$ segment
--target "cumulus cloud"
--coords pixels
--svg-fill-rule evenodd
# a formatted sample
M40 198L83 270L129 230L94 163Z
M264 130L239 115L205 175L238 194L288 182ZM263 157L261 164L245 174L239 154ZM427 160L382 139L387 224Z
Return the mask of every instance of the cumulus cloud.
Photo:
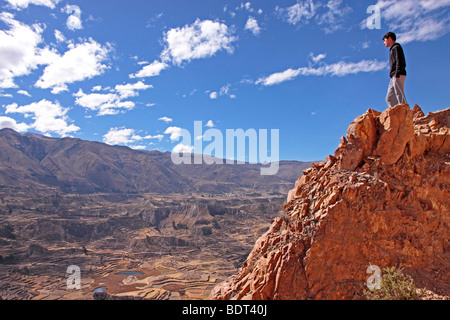
M247 30L251 31L255 36L258 36L260 33L261 29L259 25L258 26L258 21L253 17L250 16L247 21L245 26L244 29Z
M134 109L135 105L134 101L123 101L125 99L138 96L138 90L146 90L154 87L151 85L147 85L141 81L133 84L116 85L114 89L108 88L103 88L99 85L92 88L93 93L85 94L81 88L74 96L76 97L75 103L85 108L93 111L97 111L97 115L101 116L106 115L114 115L125 111ZM97 93L102 90L109 90L109 93Z
M211 92L209 95L210 99L217 99L218 95L218 92Z
M14 119L9 117L1 116L0 117L0 129L9 128L14 130L18 132L23 132L27 131L29 127L27 124L23 123L16 123L18 122Z
M159 75L163 70L169 67L166 63L155 60L154 62L143 67L140 71L135 74L130 75L130 78L136 78L151 77Z
M17 87L13 79L16 77L27 75L39 65L46 65L56 57L58 54L47 47L41 48L39 46L43 41L42 34L44 30L42 26L38 24L34 24L30 26L24 24L14 19L14 15L3 11L0 15L0 21L2 21L10 28L7 30L0 30L0 88L12 88Z
M202 21L198 19L192 24L179 28L173 28L166 32L164 37L165 47L161 55L163 62L171 62L176 65L180 65L185 62L189 62L194 59L207 58L214 56L218 52L222 50L232 53L233 49L232 44L236 39L227 25L216 21L206 20Z
M450 20L449 16L450 0L379 0L376 5L381 9L383 19L388 24L389 28L397 34L397 40L402 43L408 43L414 41L423 41L436 40L450 31ZM364 22L363 29L367 25Z
M32 96L25 90L18 90L17 93L23 95L30 97Z
M139 140L142 140L140 136L135 135L135 131L136 130L123 127L120 128L116 127L114 128L110 128L110 130L103 137L103 141L108 144L113 145L127 145L131 143L133 143Z
M218 21L204 20L197 19L193 24L181 27L173 28L164 33L164 48L160 55L160 60L155 60L150 64L145 61L139 64L148 64L136 73L128 75L131 78L140 78L157 76L171 64L179 66L194 59L209 58L213 56L218 52L224 50L231 54L234 50L232 43L237 40L233 35L233 31L229 29L227 25Z
M165 116L158 119L159 120L163 121L167 123L174 121L172 120L174 119Z
M172 150L173 153L192 153L195 148L191 145L188 145L180 143L176 145Z
M134 84L117 85L116 84L115 89L119 94L121 99L138 96L138 90L146 90L149 88L153 88L153 86L151 85L147 85L141 81L138 82Z
M61 1L59 0L5 0L15 9L20 10L28 7L30 4L44 6L48 7L52 9Z
M80 128L71 123L67 113L70 109L62 107L58 101L54 103L45 99L43 100L23 106L19 106L15 103L5 106L5 113L8 114L16 113L24 115L25 118L31 118L35 121L27 125L27 128L34 129L44 134L49 135L55 133L61 136L67 136L67 134L78 131ZM24 128L25 125L21 124Z
M385 70L388 66L387 62L382 62L375 60L364 60L359 62L339 62L328 65L325 64L319 67L303 67L296 69L291 68L281 72L274 73L266 77L262 77L255 82L257 84L261 84L265 86L269 86L281 83L295 78L299 76L340 76L340 77L352 74L356 74L362 72L371 72Z
M170 134L170 137L171 141L175 141L179 139L181 136L182 128L178 127L169 127L165 130L164 134Z
M145 149L148 146L141 144L135 144L145 140L153 139L157 139L161 140L163 136L161 135L152 136L150 135L143 136L136 133L136 130L130 128L122 127L113 127L115 128L110 128L108 132L103 136L103 142L104 142L110 145L124 145L137 150Z
M52 88L52 93L57 93L68 90L67 84L88 79L101 74L109 67L101 63L108 58L109 49L108 46L102 46L91 38L87 41L79 44L74 44L70 43L68 46L69 50L61 56L56 56L48 65L44 70L43 74L35 84L35 86L43 89Z
M205 125L206 127L213 128L215 126L212 120L209 120Z
M115 93L94 93L86 94L81 89L74 95L76 98L75 103L89 110L96 111L98 116L109 115L114 115L127 110L131 110L135 107L135 103L131 101L122 101L120 96Z

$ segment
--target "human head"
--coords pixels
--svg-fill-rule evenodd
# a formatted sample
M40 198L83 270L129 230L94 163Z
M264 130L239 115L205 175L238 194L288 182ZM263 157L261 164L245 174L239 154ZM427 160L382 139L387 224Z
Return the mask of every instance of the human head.
M382 40L384 40L384 43L386 47L390 47L394 44L396 40L396 36L395 33L391 32L387 32L383 37Z

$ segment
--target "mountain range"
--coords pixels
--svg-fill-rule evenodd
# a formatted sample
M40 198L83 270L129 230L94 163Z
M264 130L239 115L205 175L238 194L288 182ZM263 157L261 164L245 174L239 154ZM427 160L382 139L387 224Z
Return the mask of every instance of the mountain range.
M150 193L165 194L199 192L218 194L229 193L237 193L250 190L261 192L277 192L282 194L291 188L299 173L311 166L311 162L280 161L278 174L271 176L261 176L260 171L262 164L181 164L177 165L173 163L169 152L135 150L124 146L113 146L102 143L71 138L52 138L32 133L20 134L11 129L1 129L0 137L0 188L17 187L53 188L65 193Z

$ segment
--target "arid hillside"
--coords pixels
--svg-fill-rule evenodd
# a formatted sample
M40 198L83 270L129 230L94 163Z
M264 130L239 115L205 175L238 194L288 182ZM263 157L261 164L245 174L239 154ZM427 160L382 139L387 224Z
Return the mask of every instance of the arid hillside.
M413 278L418 288L425 288L441 295L449 296L450 280L449 224L450 206L450 109L434 112L425 116L417 105L412 109L407 105L398 105L381 113L371 109L353 121L335 153L325 162L315 164L298 179L294 188L290 191L282 213L272 221L271 227L256 243L252 251L237 274L214 288L211 295L215 299L361 299L369 275L366 271L369 265L375 265L382 269L388 267L400 267Z
M285 193L293 186L298 175L312 163L282 160L277 176L260 176L261 165L253 164L207 165L176 165L172 163L170 154L153 151L137 151L127 148L70 138L56 139L29 133L21 134L9 129L2 129L0 136L0 299L85 299L102 298L121 299L207 299L213 286L235 273L247 256L255 240L264 232L282 207ZM81 289L67 288L67 268L74 265L81 270Z

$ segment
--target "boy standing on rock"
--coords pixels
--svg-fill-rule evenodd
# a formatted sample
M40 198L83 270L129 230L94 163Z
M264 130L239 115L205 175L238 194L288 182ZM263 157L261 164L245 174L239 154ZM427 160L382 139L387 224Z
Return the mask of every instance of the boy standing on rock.
M389 107L392 107L399 104L407 104L406 97L404 91L404 85L406 78L406 63L404 53L402 48L400 44L396 42L396 35L392 32L388 32L383 38L385 46L390 48L389 58L390 62L390 81L386 98L386 101Z

